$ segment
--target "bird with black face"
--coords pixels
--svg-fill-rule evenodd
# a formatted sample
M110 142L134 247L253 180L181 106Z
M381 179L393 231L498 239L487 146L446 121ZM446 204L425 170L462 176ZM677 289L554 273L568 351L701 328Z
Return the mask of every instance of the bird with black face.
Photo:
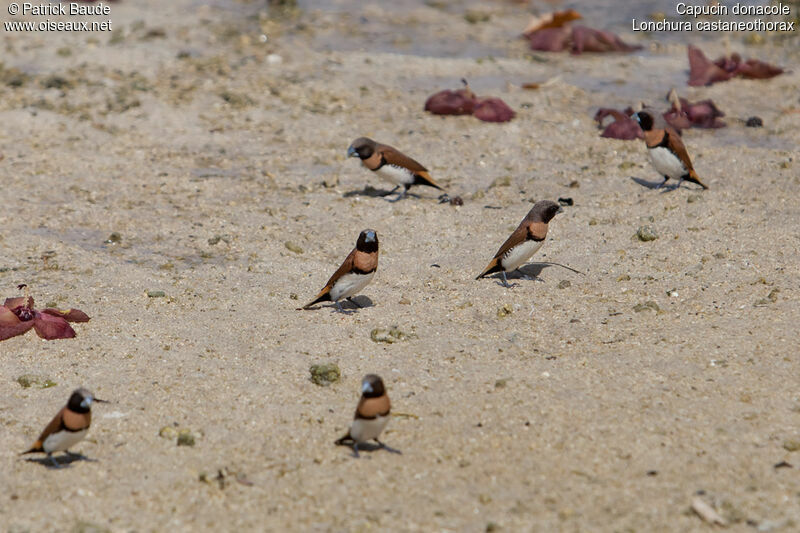
M301 308L306 310L321 302L330 301L334 302L338 311L344 313L340 301L345 298L357 307L362 307L351 298L356 295L372 281L378 265L379 243L376 231L371 229L364 229L359 236L355 248L351 251L342 264L330 278L324 287L313 300Z
M427 169L415 160L407 156L391 146L378 143L368 137L360 137L352 142L347 151L348 157L360 157L363 166L377 174L381 178L395 186L389 194L394 193L397 189L402 188L393 202L403 198L410 187L417 185L424 185L444 191L444 189L432 179Z
M361 388L362 393L355 413L353 421L347 434L336 441L335 444L351 446L354 457L359 458L358 446L373 440L382 448L392 453L401 454L401 452L387 446L378 439L386 426L390 417L391 404L382 379L377 374L368 374L363 378Z
M633 115L644 132L644 138L652 165L658 173L664 176L664 181L657 187L660 188L671 178L679 181L675 189L679 188L684 180L698 184L704 189L708 188L700 179L694 169L686 148L678 132L673 128L659 115L647 110L643 110Z
M545 240L550 222L556 214L563 212L562 206L552 201L544 200L535 203L524 219L498 250L484 271L475 278L479 279L493 273L501 272L503 285L506 289L512 287L507 280L506 273L514 271L524 264L533 254L541 248Z
M80 457L80 455L70 453L69 450L86 436L91 423L91 407L94 402L106 402L97 398L85 388L79 388L72 393L65 407L61 409L46 427L32 447L22 454L37 453L46 453L48 458L57 469L61 467L52 455L56 451L64 451L67 455Z

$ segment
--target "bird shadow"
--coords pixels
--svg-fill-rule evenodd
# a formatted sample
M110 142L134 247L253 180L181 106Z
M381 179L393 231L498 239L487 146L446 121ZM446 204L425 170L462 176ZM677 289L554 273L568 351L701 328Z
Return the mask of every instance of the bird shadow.
M50 458L46 456L42 457L37 457L27 458L26 461L39 464L49 469L56 470L65 467L69 467L72 463L80 461L93 462L99 462L95 459L92 459L82 454L76 453L67 453L57 456L53 456L52 458L59 466L55 466Z
M631 176L631 179L638 184L646 188L653 190L661 188L664 180L654 182L645 180L640 178Z
M364 295L360 295L351 298L339 301L345 314L350 314L358 311L361 309L374 307L373 301L368 297ZM335 312L339 311L337 306L334 302L333 304L325 305L324 307L330 308Z
M400 194L400 190L393 190L377 189L368 184L364 189L345 192L343 195L344 198L360 197L362 196L378 198L386 198L391 196L395 196L395 199L387 201L394 202L399 201L401 197L397 195ZM406 191L402 198L406 198L410 197L417 198L421 198L417 193Z
M530 263L522 266L512 273L514 276L507 276L513 279L524 279L526 276L532 279L538 278L542 271L547 268L553 266L553 265L541 263Z
M638 184L644 187L648 188L652 190L662 190L662 193L667 192L674 191L680 188L682 184L677 182L666 184L663 180L655 182L648 181L637 177L632 176L631 179Z
M363 442L358 444L358 451L360 455L363 452L371 453L382 450L388 453L402 455L401 451L389 446L382 446L372 442ZM335 443L335 445L350 447L351 455L355 458L360 458L354 454L351 442Z
M345 192L343 195L344 198L358 197L362 196L375 197L384 197L389 195L392 193L388 190L382 189L376 189L370 185L366 185L364 189Z

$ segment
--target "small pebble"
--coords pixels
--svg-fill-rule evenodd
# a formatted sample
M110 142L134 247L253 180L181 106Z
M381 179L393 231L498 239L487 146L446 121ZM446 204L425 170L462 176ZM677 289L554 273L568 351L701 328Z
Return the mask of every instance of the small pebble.
M284 244L287 249L293 252L298 254L302 254L304 253L303 249L299 246L295 244L290 241L286 241Z
M498 318L503 318L512 314L513 313L513 309L510 304L504 304L504 305L498 308L497 313L496 313Z
M640 241L645 242L656 240L659 237L656 231L651 225L645 225L638 228L636 235Z
M152 298L162 298L166 296L165 291L161 290L148 290L146 293L147 297Z
M783 441L783 448L790 452L794 452L800 450L800 440L791 439Z
M193 447L196 442L194 434L188 429L182 429L178 432L177 443L178 446L188 446Z
M341 377L340 369L336 363L323 363L311 365L309 369L311 376L310 378L313 383L320 386L328 386L339 381Z
M656 302L652 301L646 301L646 302L638 304L632 309L636 312L640 312L647 311L651 310L656 312L660 311L660 308Z
M558 283L557 287L560 289L564 289L567 288L571 286L571 282L568 280L562 280Z
M763 121L760 117L756 116L754 116L747 119L746 124L747 127L763 127Z
M391 344L397 342L416 336L412 334L410 335L401 330L397 326L393 326L390 328L383 327L375 328L370 332L370 337L374 342Z
M26 374L18 377L16 380L18 384L24 388L28 388L32 387L43 389L53 387L58 384L48 378L32 374Z

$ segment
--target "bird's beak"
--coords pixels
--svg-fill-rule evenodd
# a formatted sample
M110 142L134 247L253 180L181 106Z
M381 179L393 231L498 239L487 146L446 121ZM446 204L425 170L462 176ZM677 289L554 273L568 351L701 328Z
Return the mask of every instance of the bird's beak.
M371 393L373 392L373 388L369 382L365 382L362 386L362 393L364 394Z
M564 211L562 206L559 206L559 208L557 212L555 213L563 213Z
M357 157L358 155L358 153L352 146L348 148L347 152L347 156L350 157Z

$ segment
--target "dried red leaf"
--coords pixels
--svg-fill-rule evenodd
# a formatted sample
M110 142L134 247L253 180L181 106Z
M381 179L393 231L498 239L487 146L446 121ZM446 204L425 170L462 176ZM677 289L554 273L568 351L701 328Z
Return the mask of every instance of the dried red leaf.
M62 310L50 308L40 311L34 309L34 299L26 295L25 297L8 298L0 308L0 341L22 334L33 328L39 337L48 340L71 338L75 337L75 332L68 322L86 322L91 319L83 312L77 309Z
M607 125L601 134L601 137L623 140L631 140L644 137L640 126L635 120L631 118L632 110L621 111L609 108L601 108L596 113L594 119L601 127L605 118L609 116L613 117L614 121Z
M447 115L458 115L473 114L477 99L467 85L465 88L454 91L450 90L444 90L434 94L427 99L425 105L425 110L434 114Z
M32 328L34 324L34 320L23 321L10 309L4 306L0 306L0 341L8 339L25 333Z
M482 121L491 122L508 122L514 118L515 112L506 104L501 99L492 97L484 99L479 101L474 112L474 116Z
M536 51L559 52L568 49L570 46L572 31L570 27L563 27L561 28L547 28L533 32L527 35L531 49Z
M567 10L553 13L534 19L525 30L523 34L529 41L531 50L554 52L569 50L574 54L580 54L584 52L628 52L642 48L639 46L626 43L614 33L585 26L570 26L571 21L581 18L580 14L573 10Z
M726 127L725 122L719 119L726 115L709 99L693 103L684 98L678 99L680 105L673 101L671 109L663 115L666 121L674 128L679 131L693 127L700 128L719 128Z
M620 37L613 33L608 31L598 30L584 26L574 26L572 33L572 54L580 54L584 52L628 52L640 49L642 46L626 44Z
M34 321L34 329L39 337L48 340L71 338L75 337L75 332L65 319L51 315L37 312Z
M739 64L736 70L736 74L747 79L766 79L771 78L783 73L783 69L779 67L754 59L749 59L745 62Z
M693 46L688 45L688 56L690 67L689 81L687 85L694 86L700 86L709 85L719 81L726 81L732 77L731 73L727 71L707 58L702 51Z
M726 81L734 77L742 77L748 79L765 79L774 77L784 72L782 68L754 59L743 60L739 54L734 53L729 56L722 56L713 62L708 59L699 49L690 45L687 50L690 65L689 86L696 86L709 85L721 81Z
M435 114L450 115L457 115L472 114L481 120L491 122L508 122L515 116L515 112L499 98L478 98L470 89L466 80L462 80L466 88L455 91L446 90L436 93L427 99L424 110Z
M59 317L64 319L69 322L87 322L91 319L83 311L76 309L71 309L63 310L51 308L48 308L41 311L41 313Z

